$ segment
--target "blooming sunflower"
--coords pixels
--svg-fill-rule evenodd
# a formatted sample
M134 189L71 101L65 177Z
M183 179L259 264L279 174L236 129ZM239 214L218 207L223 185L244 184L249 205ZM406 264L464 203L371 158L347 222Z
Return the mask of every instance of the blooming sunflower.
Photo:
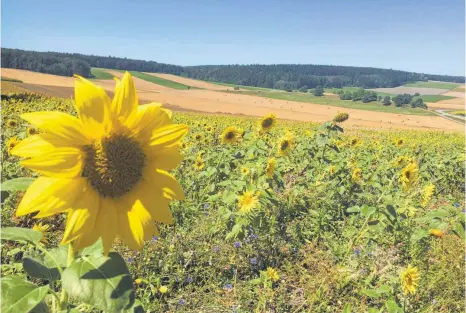
M153 220L169 224L174 221L168 207L171 199L184 199L184 194L178 182L167 171L176 167L182 159L178 144L188 131L187 125L172 124L170 112L161 108L160 104L139 105L133 79L127 71L121 80L117 80L113 101L109 98L104 89L79 76L75 81L75 104L78 118L61 112L43 112L25 113L21 117L44 132L25 139L12 150L12 154L27 159L20 161L22 165L41 174L29 187L18 207L16 215L20 216L38 211L37 219L64 212L68 213L62 244L71 243L75 251L91 245L101 236L105 253L108 254L116 235L133 250L141 250L143 242L159 232Z
M404 143L404 139L396 139L394 142L397 147L401 147Z
M221 137L221 139L222 143L226 143L231 144L236 142L241 138L241 134L239 129L233 126L228 126L222 133L220 137Z
M278 281L280 277L279 276L277 270L271 267L268 267L265 273L267 278L268 278L274 282Z
M417 164L414 162L410 162L407 166L402 169L401 174L399 180L405 190L409 190L417 181L419 176Z
M288 155L295 143L294 137L292 133L288 132L288 133L283 136L283 137L279 139L278 148L278 154L282 156Z
M244 176L248 175L250 171L249 168L245 167L242 167L241 170L241 174Z
M352 147L356 147L360 145L361 144L361 140L358 138L355 137L351 139L349 143L350 146Z
M39 224L34 224L33 229L34 230L41 232L42 235L41 242L46 243L49 241L46 238L46 234L49 229L50 226L46 224L38 223Z
M6 124L8 126L6 127L12 128L16 128L18 125L17 121L13 119L9 119Z
M395 166L399 167L406 163L408 161L408 157L404 156L399 156L395 161Z
M8 139L7 144L7 151L9 155L11 155L12 149L17 146L20 142L20 140L18 140L16 136L15 136Z
M276 123L276 115L272 113L261 118L258 122L258 124L260 132L264 133L268 133L273 127Z
M38 133L37 129L33 127L28 127L27 130L27 135L30 136L34 135Z
M202 142L204 138L204 135L201 133L197 133L196 135L195 133L194 139L198 142Z
M194 165L194 168L198 171L202 170L205 167L205 163L202 158L198 156L195 161L193 167Z
M275 158L271 158L267 161L266 172L266 173L268 177L272 177L274 174L275 169L276 165L276 160Z
M244 192L243 195L242 195L238 197L239 205L239 212L242 214L247 214L254 210L257 206L259 203L258 197L252 192Z
M432 197L435 191L435 187L433 184L429 184L431 185L426 186L423 191L422 201L422 205L424 206L428 204Z
M359 168L355 168L352 172L352 178L354 182L359 182L362 178L362 170Z
M411 267L411 265L409 265L407 269L404 270L401 274L401 283L402 289L405 294L414 294L418 285L419 276L419 272L417 268L415 267Z
M205 131L208 133L212 133L214 129L213 128L212 126L208 125L206 126L205 127Z

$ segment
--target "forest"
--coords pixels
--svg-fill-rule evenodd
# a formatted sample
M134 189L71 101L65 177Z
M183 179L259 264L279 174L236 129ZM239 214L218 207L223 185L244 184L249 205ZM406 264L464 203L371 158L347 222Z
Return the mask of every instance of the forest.
M77 74L87 77L91 76L91 67L133 71L168 73L201 80L286 90L295 90L302 87L313 88L320 86L327 88L341 88L347 86L370 88L397 87L408 82L434 80L459 83L465 83L465 76L435 75L380 68L305 64L284 64L262 65L257 64L245 65L222 65L180 66L148 61L106 56L87 55L73 53L41 52L2 48L1 67L22 69L51 74L66 76Z

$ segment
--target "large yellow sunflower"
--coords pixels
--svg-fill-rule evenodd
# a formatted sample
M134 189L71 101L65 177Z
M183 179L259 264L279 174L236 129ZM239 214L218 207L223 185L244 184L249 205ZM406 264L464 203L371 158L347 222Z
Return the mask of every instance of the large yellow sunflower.
M419 175L418 171L418 167L416 163L414 162L410 162L407 166L402 169L401 174L399 180L403 186L404 190L409 190L418 180Z
M222 133L220 137L222 142L222 143L226 143L231 144L237 142L241 137L241 133L239 129L233 126L228 126Z
M266 169L266 173L268 177L273 177L276 165L276 159L274 158L270 158L267 162Z
M19 216L37 212L37 219L64 212L68 213L65 232L62 240L63 244L72 242L75 251L93 244L98 238L102 238L105 254L109 251L116 236L120 237L131 249L140 250L144 242L158 232L154 221L170 224L174 221L168 207L171 199L184 199L184 193L176 179L167 172L177 166L183 158L179 152L180 140L187 134L188 126L179 124L172 124L170 113L157 104L139 105L133 79L127 71L121 81L117 79L113 102L103 89L78 76L75 82L75 102L78 118L59 112L45 112L25 113L20 117L44 132L25 139L12 150L12 154L24 158L22 165L43 175L34 181L25 194L15 214Z
M261 118L258 122L259 129L262 133L266 133L270 131L276 123L276 115L271 113Z
M243 214L247 214L254 210L257 206L259 203L258 197L252 192L246 192L242 193L244 194L238 197L239 213Z
M420 277L418 269L415 267L411 267L411 265L409 265L407 269L404 270L401 274L401 285L402 289L405 294L414 294L418 285L418 281Z
M279 139L278 144L278 152L277 150L278 155L284 156L289 154L295 143L294 137L292 133L289 132Z

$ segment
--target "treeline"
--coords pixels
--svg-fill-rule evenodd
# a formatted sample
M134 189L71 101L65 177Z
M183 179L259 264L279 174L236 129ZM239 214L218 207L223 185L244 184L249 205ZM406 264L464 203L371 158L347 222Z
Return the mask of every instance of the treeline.
M191 78L235 84L287 90L294 90L299 89L303 86L310 88L314 88L318 86L322 86L326 88L341 88L347 86L352 86L364 88L378 88L399 86L412 81L425 81L435 78L435 80L453 82L464 83L465 77L437 75L432 75L408 72L396 70L362 67L319 65L303 65L283 64L281 65L231 65L209 66L200 66L186 67L183 75Z
M91 72L91 66L86 62L74 57L70 54L57 53L53 52L43 52L27 51L15 49L9 49L1 48L1 68L13 68L63 76L71 76L74 74L78 74L84 77L89 77Z
M303 87L312 88L319 86L327 88L341 88L347 86L354 86L364 88L396 87L411 81L425 81L431 79L440 81L464 83L465 78L458 76L432 75L387 69L360 67L320 65L299 65L287 64L265 65L213 65L185 67L149 61L90 55L50 52L39 52L2 48L2 55L1 66L7 68L15 68L66 76L77 74L87 77L91 76L90 68L95 67L134 71L168 73L202 80L286 90L295 90Z
M122 58L90 55L50 52L40 52L15 49L1 48L2 55L1 62L1 68L14 68L64 76L71 76L74 74L78 74L84 77L91 77L91 67L95 67L133 71L167 73L179 75L183 72L183 67L151 61L137 60Z

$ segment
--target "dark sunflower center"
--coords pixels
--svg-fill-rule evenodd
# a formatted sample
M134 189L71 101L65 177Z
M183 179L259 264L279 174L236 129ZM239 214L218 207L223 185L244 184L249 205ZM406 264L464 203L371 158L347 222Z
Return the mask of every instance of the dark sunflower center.
M229 132L226 134L226 138L229 139L233 139L235 136L234 132Z
M289 146L289 142L286 140L284 140L281 144L281 150L286 150L288 147Z
M125 136L119 135L115 135L95 142L93 145L85 146L85 164L82 176L88 178L91 185L101 196L106 197L117 198L125 194L129 191L139 182L142 177L145 163L145 156L139 144Z
M272 125L273 121L273 119L272 118L269 118L265 119L262 123L262 127L264 128L268 128Z
M406 173L405 171L405 177L408 179L410 179L411 174L408 170Z

